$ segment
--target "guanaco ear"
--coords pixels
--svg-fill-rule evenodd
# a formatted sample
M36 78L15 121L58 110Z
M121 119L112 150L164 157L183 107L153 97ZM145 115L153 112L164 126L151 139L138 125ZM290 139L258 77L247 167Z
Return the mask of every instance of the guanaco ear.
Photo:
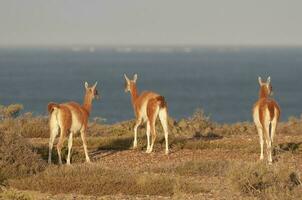
M88 84L89 83L85 82L85 88L88 89Z
M259 75L258 79L259 85L262 86L262 79Z
M97 81L96 81L92 88L95 89L97 85Z
M270 75L267 80L267 84L270 84L271 80L271 79Z
M129 85L130 80L129 79L126 75L125 73L124 75L125 79Z
M137 80L137 76L138 78L137 74L134 74L133 81L136 82Z

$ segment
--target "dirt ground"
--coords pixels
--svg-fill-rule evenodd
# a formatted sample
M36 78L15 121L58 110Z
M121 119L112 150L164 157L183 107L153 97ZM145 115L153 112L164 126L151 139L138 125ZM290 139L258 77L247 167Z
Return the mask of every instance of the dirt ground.
M101 165L105 168L122 170L127 171L135 171L142 173L159 168L172 167L190 161L218 160L239 161L250 163L258 162L260 149L257 135L239 135L235 136L228 136L209 142L219 148L191 149L182 149L172 148L169 155L164 155L164 148L156 148L154 152L150 154L145 153L144 150L105 150L91 149L89 150L92 161L91 165ZM240 193L230 189L228 180L223 176L193 175L180 177L187 180L197 181L203 188L205 192L197 194L176 194L171 197L157 196L142 196L112 195L99 197L93 196L87 196L75 194L56 194L54 195L30 191L23 191L36 199L111 199L197 199L257 199L254 197L242 196ZM301 147L298 152L292 153L287 148L282 149L284 145L287 145L292 143L300 145L302 141L302 135L288 135L282 134L277 136L273 146L278 150L274 156L274 164L281 162L286 162L290 165L294 165L302 172L302 164ZM47 147L48 139L29 139L34 146L43 146ZM83 153L81 145L73 146L79 153ZM220 148L219 145L225 146L229 148ZM81 165L84 163L74 163L74 165ZM177 176L172 173L171 176ZM232 146L237 147L232 149Z

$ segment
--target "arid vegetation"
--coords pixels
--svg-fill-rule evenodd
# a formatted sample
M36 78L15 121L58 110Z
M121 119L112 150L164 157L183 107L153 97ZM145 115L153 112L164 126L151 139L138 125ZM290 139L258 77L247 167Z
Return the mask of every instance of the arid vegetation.
M196 111L191 118L178 120L169 119L170 137L169 143L171 152L168 156L164 154L164 138L159 124L157 128L159 134L152 154L145 154L146 142L145 127L139 128L138 149L132 151L134 121L127 121L111 125L92 122L89 125L87 142L92 163L88 164L84 162L85 158L80 137L76 135L74 139L74 148L72 152L72 166L57 166L57 155L54 149L53 154L54 165L47 165L49 131L47 117L35 117L29 113L18 115L19 111L7 112L8 108L1 107L0 113L2 117L0 124L0 182L2 186L0 199L96 199L100 198L111 199L165 199L169 198L182 199L300 199L302 194L301 180L302 162L302 118L291 118L279 124L274 144L273 159L273 165L269 166L265 161L259 162L259 153L260 149L256 130L252 122L242 122L234 124L219 124L212 121L200 110ZM67 141L62 152L64 160L67 154Z

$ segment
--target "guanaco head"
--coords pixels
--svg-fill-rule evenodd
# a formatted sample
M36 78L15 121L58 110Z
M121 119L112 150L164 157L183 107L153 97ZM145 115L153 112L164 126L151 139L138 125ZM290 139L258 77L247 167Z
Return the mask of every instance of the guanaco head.
M90 88L87 82L85 82L86 96L90 97L92 99L99 99L100 97L100 96L96 88L97 84L97 82L91 87Z
M271 79L269 76L266 82L263 82L261 77L258 77L258 81L260 86L260 96L267 96L265 97L273 95L273 89L271 83Z
M134 75L133 80L131 80L125 75L127 74L124 74L125 80L126 81L125 84L125 92L129 92L132 91L136 84L137 78L137 74Z

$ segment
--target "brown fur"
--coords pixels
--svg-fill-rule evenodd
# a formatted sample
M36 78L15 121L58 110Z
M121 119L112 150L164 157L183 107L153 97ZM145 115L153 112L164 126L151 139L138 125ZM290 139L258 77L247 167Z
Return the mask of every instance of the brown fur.
M274 100L266 98L264 98L259 100L258 100L254 107L256 107L258 106L259 111L259 115L260 121L263 127L264 125L265 110L267 109L269 110L270 118L271 122L276 115L277 117L278 122L280 118L280 108L278 104ZM275 107L277 111L277 113L275 113L275 112Z
M154 113L155 113L157 108L159 104L159 102L157 98L152 98L154 99L150 99L147 104L147 115L149 120L151 124L156 120L154 119L155 117Z
M70 110L74 111L74 115L75 114L77 119L80 121L81 121L84 126L87 124L90 112L91 111L86 110L84 106L82 106L79 104L75 102L68 102L70 103L65 103L65 104ZM90 102L93 100L89 100Z
M253 111L253 116L255 124L256 125L259 136L261 151L260 159L263 159L263 135L265 139L267 147L267 151L269 163L272 163L272 158L271 147L274 137L276 129L277 124L280 118L281 111L279 106L276 101L268 97L272 94L272 87L270 83L270 78L268 78L267 82L262 82L261 78L259 76L259 82L260 86L259 97L258 101L254 104ZM270 116L266 116L267 113Z
M70 136L71 144L72 146L72 133L81 132L81 136L83 143L86 159L86 161L90 161L87 151L86 136L86 132L88 120L92 105L92 101L96 96L98 94L96 90L96 83L93 87L89 88L87 83L85 82L86 92L84 99L83 106L75 102L68 102L61 104L54 103L52 102L48 104L48 110L50 114L50 129L51 131L49 153L49 163L51 163L51 151L56 132L52 133L54 131L56 131L58 125L59 126L60 132L60 136L59 141L57 145L57 149L59 158L59 163L62 164L61 157L61 149L63 146L64 141L66 137ZM70 146L68 154L69 156L68 164L70 164Z
M160 95L151 91L143 91L139 96L138 93L136 83L132 81L130 81L130 91L131 95L132 103L134 110L136 118L138 118L140 114L140 109L142 108L143 104L147 102L151 99L160 97Z
M63 126L60 127L60 137L57 146L57 150L60 151L61 151L62 148L64 143L65 138L69 136L70 132L70 130L69 132L72 122L72 114L70 110L66 105L62 104L61 103L59 110L60 108L61 118Z
M130 80L125 76L126 81L125 88L125 92L130 91L131 95L132 103L134 110L134 111L136 118L136 123L134 129L135 134L134 139L134 149L136 146L136 135L137 127L141 124L142 120L146 120L147 122L147 126L150 126L150 130L152 135L152 139L151 150L149 153L152 151L153 145L156 138L155 122L160 110L165 110L164 112L165 116L167 116L167 104L164 97L154 92L149 91L145 91L138 95L136 84L136 80L137 76L136 74L134 80ZM161 123L167 123L165 118L165 121ZM147 120L142 118L147 117ZM168 152L167 148L166 150L166 154ZM147 152L149 147L148 145L147 150ZM166 127L166 131L167 133L167 129ZM167 137L169 136L164 136ZM167 138L166 141L168 140Z
M158 102L159 100L160 105L159 103L160 108L167 108L167 104L164 97L162 96L160 96L156 98L157 100Z
M153 105L155 105L155 104L160 106L160 108L167 108L167 104L164 97L154 92L150 91L143 91L139 96L138 94L136 84L133 82L131 82L130 85L130 90L132 98L132 102L134 109L134 110L136 117L139 117L140 113L140 109L142 108L143 104L147 102L147 110L152 113L149 113L150 117L153 113L153 110L155 112Z
M275 100L269 98L269 94L270 92L264 84L263 86L261 86L259 94L259 99L255 104L253 108L254 111L257 107L259 110L259 116L262 126L264 126L264 120L265 110L268 109L270 114L270 120L272 120L276 115L279 122L281 111L279 106ZM277 113L275 113L275 112L275 107L277 111Z

